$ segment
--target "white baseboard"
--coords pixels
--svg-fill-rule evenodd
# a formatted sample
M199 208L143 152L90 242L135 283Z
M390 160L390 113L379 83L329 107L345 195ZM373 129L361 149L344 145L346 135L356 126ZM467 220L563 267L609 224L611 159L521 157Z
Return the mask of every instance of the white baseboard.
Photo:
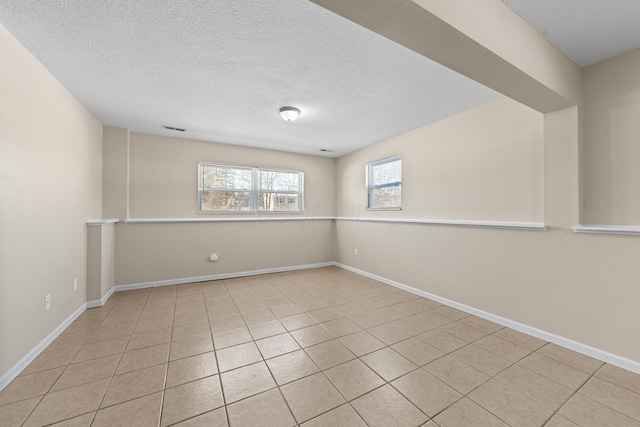
M93 308L102 307L115 291L115 287L113 287L99 300L88 301L86 304L88 309L89 308Z
M339 263L333 264L338 267L361 275L432 300L451 307L510 328L531 336L550 342L563 347L630 371L636 373L640 374L640 362L628 359L572 340L555 334L551 333L496 315L430 293L359 269Z
M542 339L630 371L640 374L640 363L551 333L505 318L427 292L347 265L335 262L313 264L283 267L213 275L115 286L108 291L100 300L90 301L82 305L36 346L13 367L0 378L0 392L8 384L78 317L88 308L103 306L112 294L116 291L120 291L212 280L217 280L307 269L335 266L381 282L477 316L534 337Z
M25 356L15 365L0 378L0 391L2 390L16 377L52 342L77 318L86 310L88 304L84 303L73 313L65 320L53 331L39 343Z
M35 347L13 367L0 378L0 391L16 377L20 374L25 367L30 363L82 313L88 308L100 307L104 305L109 298L116 291L120 291L187 283L202 281L216 280L292 271L332 266L337 265L333 262L327 262L323 263L281 267L232 273L228 273L213 275L142 283L114 286L99 300L88 301L80 307Z
M172 285L206 281L226 279L258 275L291 271L318 268L337 265L334 262L319 263L303 265L280 267L266 269L237 272L185 278L129 284L115 286L115 291L122 291Z

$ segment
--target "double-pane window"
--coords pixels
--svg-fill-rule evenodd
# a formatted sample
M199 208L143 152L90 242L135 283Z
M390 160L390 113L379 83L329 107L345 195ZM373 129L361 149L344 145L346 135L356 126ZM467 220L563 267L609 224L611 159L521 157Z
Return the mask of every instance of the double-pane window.
M301 212L303 208L302 192L303 186L303 172L230 166L205 163L199 163L198 167L199 179L199 213L220 212L231 212L278 211Z

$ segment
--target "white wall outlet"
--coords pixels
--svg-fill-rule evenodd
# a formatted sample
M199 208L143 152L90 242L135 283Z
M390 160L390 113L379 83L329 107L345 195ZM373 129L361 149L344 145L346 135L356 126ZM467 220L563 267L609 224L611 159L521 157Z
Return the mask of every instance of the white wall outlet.
M209 257L209 261L214 262L218 261L219 258L217 254L216 253L212 253Z
M45 297L45 311L49 310L51 305L51 299L50 294L47 294Z
M76 291L77 291L78 287L78 279L76 278L74 278L73 283L73 290Z
M354 255L357 256L358 254L358 249L356 248L354 248Z

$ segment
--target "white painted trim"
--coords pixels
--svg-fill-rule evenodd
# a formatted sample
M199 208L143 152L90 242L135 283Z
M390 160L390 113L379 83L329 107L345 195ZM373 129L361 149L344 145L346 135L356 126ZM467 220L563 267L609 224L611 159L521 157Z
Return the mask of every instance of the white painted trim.
M57 327L46 337L39 343L15 365L0 378L0 392L16 377L39 355L44 351L48 345L52 342L75 320L86 310L88 304L84 303L73 313Z
M193 282L224 279L274 273L299 270L334 266L335 262L326 262L313 264L281 267L248 271L187 278L125 285L114 286L99 300L90 301L83 304L35 347L14 366L0 378L0 391L5 387L16 377L54 340L75 320L88 308L100 307L104 305L114 292L128 290Z
M213 275L115 286L108 291L102 299L84 303L15 365L0 378L0 391L5 388L8 384L74 321L88 308L103 306L112 294L116 291L120 291L193 282L224 279L307 269L335 266L381 282L446 305L527 334L575 351L633 372L640 374L640 362L631 360L527 325L486 312L430 293L347 265L335 262L322 263L294 266Z
M640 362L628 359L548 332L499 316L430 293L353 267L335 262L335 266L364 276L432 300L482 318L510 328L531 336L547 341L577 352L633 372L640 374Z
M586 224L573 227L574 233L582 233L605 234L632 235L640 235L640 226L633 226L611 225L588 225Z
M89 301L85 304L87 304L87 308L91 308L102 307L115 291L115 287L112 287L102 298L98 300Z
M328 220L334 220L334 217L329 216L325 217L307 217L303 216L297 217L257 217L255 216L251 217L228 217L222 218L216 217L194 218L131 218L124 220L124 224L167 223L187 223L218 222L251 222L274 221L305 221Z
M186 278L174 279L160 281L146 282L115 286L115 291L122 291L172 285L196 282L216 280L250 276L291 271L334 266L335 262L327 262L323 263L273 268L265 269L239 272L218 274L212 275Z
M131 218L124 220L125 224L168 223L195 223L218 222L293 221L341 220L346 221L380 222L385 223L395 223L468 227L483 228L546 231L548 227L543 223L496 221L479 221L445 220L415 219L395 218L355 217L336 217L330 216L308 217L257 217L236 217L214 218L210 217L202 218Z
M120 219L99 219L95 220L87 220L86 223L87 226L100 226L105 225L118 223Z
M357 217L335 217L336 220L392 223L420 224L427 225L452 226L473 227L482 228L505 229L529 230L538 231L547 231L547 226L543 223L521 222L497 221L482 221L460 220L443 220L421 219L389 218Z

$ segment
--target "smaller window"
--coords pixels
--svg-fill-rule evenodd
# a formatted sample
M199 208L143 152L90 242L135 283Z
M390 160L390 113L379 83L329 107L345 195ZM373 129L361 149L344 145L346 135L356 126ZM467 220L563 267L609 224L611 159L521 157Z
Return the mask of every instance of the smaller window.
M402 179L402 159L400 155L395 157L374 162L367 165L367 175L368 209L397 209L401 208Z

